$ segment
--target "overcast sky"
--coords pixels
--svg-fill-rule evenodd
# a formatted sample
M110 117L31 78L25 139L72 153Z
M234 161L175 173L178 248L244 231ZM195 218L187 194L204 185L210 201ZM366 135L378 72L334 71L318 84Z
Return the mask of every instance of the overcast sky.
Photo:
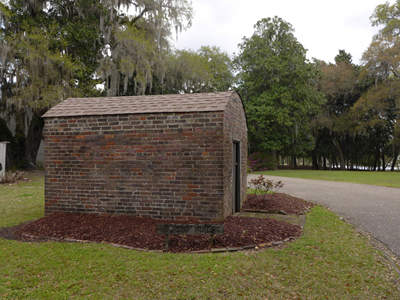
M359 63L362 54L367 48L378 29L371 26L369 19L377 5L382 4L386 0L339 0L333 1L319 0L192 0L194 12L193 23L192 27L179 35L176 44L176 49L189 49L196 50L203 45L218 46L231 55L238 52L237 44L241 42L243 36L249 37L253 32L253 25L262 18L278 16L291 23L295 30L295 35L299 41L308 51L308 59L313 57L327 61L333 62L339 49L344 49L352 54L354 62Z

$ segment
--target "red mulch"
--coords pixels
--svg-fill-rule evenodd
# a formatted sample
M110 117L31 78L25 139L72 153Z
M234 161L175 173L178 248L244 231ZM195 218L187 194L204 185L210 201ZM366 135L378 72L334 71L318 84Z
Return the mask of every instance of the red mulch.
M261 195L252 194L248 195L246 200L243 205L242 210L248 210L255 211L260 210L271 213L278 213L295 214L299 215L303 214L309 210L314 204L305 200L282 193L275 193L271 194L267 194Z
M86 214L54 214L28 224L18 230L19 237L25 234L36 236L40 240L44 238L49 238L86 240L96 242L108 242L138 248L153 250L165 250L165 236L156 233L156 224L163 223L195 223L193 222L178 222L155 220L150 218ZM300 236L302 230L299 226L271 219L266 219L239 217L227 217L224 222L224 234L216 236L213 248L240 247L281 241L290 238ZM199 236L179 235L170 236L170 251L177 252L196 251L210 249L210 236L206 235Z

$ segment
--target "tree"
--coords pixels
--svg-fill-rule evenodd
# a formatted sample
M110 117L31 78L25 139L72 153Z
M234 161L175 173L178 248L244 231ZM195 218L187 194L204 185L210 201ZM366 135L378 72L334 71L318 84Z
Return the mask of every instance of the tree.
M117 6L114 0L103 0L104 7L112 12L101 17L101 31L103 39L102 55L98 72L105 83L105 89L108 96L146 94L152 93L154 75L158 77L162 82L165 75L165 58L170 47L169 40L173 29L177 32L191 25L192 10L188 0L131 0L119 1ZM130 15L132 8L136 9L137 15ZM120 10L121 6L125 6L125 10Z
M209 74L211 75L209 80L208 87L209 85L208 91L225 91L229 90L232 86L234 77L233 74L233 67L231 59L226 52L224 52L218 47L203 46L198 50L198 54L202 57L207 61L208 69Z
M352 121L348 114L349 111L360 95L360 89L358 85L358 68L351 63L352 59L351 54L347 53L342 49L335 58L336 64L327 64L321 60L318 64L320 70L319 89L325 95L326 101L319 114L313 123L314 128L317 141L326 141L327 135L329 138L329 142L321 143L317 143L314 155L323 156L324 163L327 157L332 161L337 160L341 169L345 169L346 161L346 154L345 148L350 149L349 144L353 143L351 131L351 127ZM318 162L319 158L313 158L315 168L319 168ZM323 167L326 168L326 162ZM332 152L333 148L336 151Z
M375 134L380 136L377 139L377 152L380 151L383 166L385 160L384 151L391 145L392 155L392 165L391 169L394 170L400 151L398 147L399 143L398 136L398 129L400 121L400 0L398 0L392 5L389 3L378 5L371 19L373 26L382 26L377 35L375 35L369 47L363 56L363 62L365 66L365 73L374 78L374 86L361 98L357 104L357 109L362 116L368 120L366 124L369 128L374 130Z
M29 8L36 17L20 16L24 7L22 1L13 1L14 7L9 8L1 3L1 21L2 25L0 30L1 42L1 83L3 108L16 115L17 126L16 131L17 136L26 136L26 141L20 143L21 146L19 150L24 152L20 157L27 163L34 163L41 139L42 123L41 116L47 108L68 96L75 94L77 90L72 75L79 70L79 65L73 63L72 59L68 54L57 51L53 39L56 29L56 24L39 13L38 7L33 4Z
M341 49L338 54L338 55L335 56L335 62L336 64L345 63L351 65L352 63L352 56L351 54L346 52L345 50Z
M164 72L165 56L169 48L168 39L172 34L190 25L192 10L188 0L75 0L37 0L33 1L12 0L0 2L0 79L2 99L1 110L15 116L17 123L17 134L24 137L22 145L25 160L29 163L34 164L41 137L42 123L40 117L44 111L56 103L70 96L93 96L101 94L95 87L99 84L103 84L106 95L132 95L152 92L152 82L155 75L162 77Z
M184 50L178 50L172 53L168 56L165 74L165 78L161 85L162 93L189 93L210 92L225 91L231 88L233 83L232 64L231 60L227 54L216 47L203 46L198 51Z
M293 165L296 161L296 156L312 146L309 124L311 119L319 109L324 97L316 89L317 68L306 59L306 51L294 36L292 26L280 18L276 17L259 20L256 24L254 34L249 38L245 37L239 47L239 53L235 60L238 73L238 86L246 108L249 131L250 149L253 153L257 151L270 152L277 151L292 156Z
M383 26L380 30L378 34L374 36L370 45L363 55L363 59L367 72L375 77L377 83L393 76L400 79L400 0L397 0L392 6L388 3L377 6L374 13L371 18L371 21L374 26Z
M399 93L400 86L398 80L388 80L383 83L372 87L360 97L352 109L352 113L353 119L357 121L356 131L364 135L370 142L371 153L374 158L373 162L374 166L374 170L381 165L384 171L386 167L385 152L391 148L393 156L392 169L393 171L400 151L398 145L399 143L397 133L398 122L396 120L396 116L398 112L395 102L395 95Z

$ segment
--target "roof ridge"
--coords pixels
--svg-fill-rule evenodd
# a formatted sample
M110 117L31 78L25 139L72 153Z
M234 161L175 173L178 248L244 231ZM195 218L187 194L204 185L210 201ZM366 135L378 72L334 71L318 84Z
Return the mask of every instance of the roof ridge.
M146 98L166 97L164 98L173 97L183 97L185 96L194 97L202 95L217 95L234 94L237 92L233 91L226 91L224 92L216 92L196 93L176 94L169 94L149 95L138 95L118 96L110 96L90 97L70 97L64 100L64 101L70 99L115 99L119 98L123 99L139 97Z

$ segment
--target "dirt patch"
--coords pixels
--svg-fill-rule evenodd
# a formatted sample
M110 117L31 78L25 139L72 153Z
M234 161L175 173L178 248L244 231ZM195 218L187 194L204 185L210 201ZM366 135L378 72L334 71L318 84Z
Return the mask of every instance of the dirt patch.
M30 223L31 222L25 222L18 225L10 227L0 228L0 238L11 240L20 240L21 238L18 232L26 225Z
M261 211L271 213L298 214L297 215L305 214L314 204L305 200L282 193L275 193L271 194L267 194L261 195L251 194L247 195L247 200L243 203L242 211Z
M16 235L16 231L23 226L20 225L18 226L4 228L0 228L0 238L8 239L10 240L14 240L18 239L18 236Z
M17 235L26 241L26 237L33 236L38 239L53 238L64 240L71 239L112 243L137 248L152 250L165 250L165 236L156 233L156 224L165 223L194 223L190 222L163 221L147 218L127 216L94 215L82 214L53 214L23 226L17 230ZM224 234L215 236L215 244L211 245L210 236L206 235L197 236L181 235L170 236L170 252L184 252L204 250L215 248L225 248L242 247L252 245L268 245L300 236L302 231L300 226L295 225L271 219L267 219L240 217L227 217L224 222Z
M306 215L298 215L292 214L288 215L280 214L265 213L259 212L249 212L243 211L245 212L236 213L235 216L245 217L258 218L269 218L281 221L300 226L304 228L306 221Z

